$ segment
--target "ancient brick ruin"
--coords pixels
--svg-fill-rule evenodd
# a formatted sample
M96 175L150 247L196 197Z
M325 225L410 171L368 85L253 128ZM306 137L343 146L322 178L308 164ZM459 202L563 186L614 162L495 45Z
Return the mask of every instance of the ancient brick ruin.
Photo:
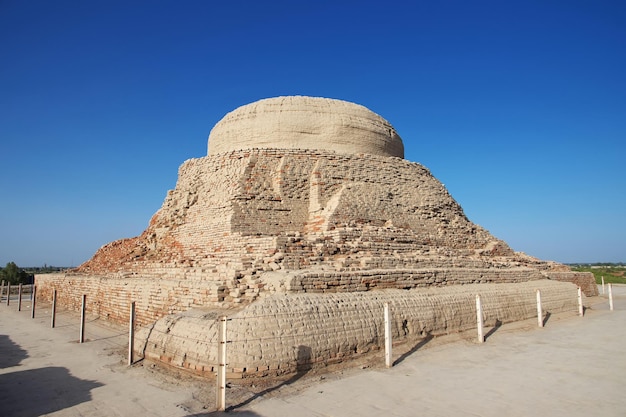
M570 295L576 285L555 283L566 280L582 287L587 296L598 295L592 274L573 273L565 265L539 260L512 250L508 245L469 220L445 188L424 166L403 159L403 143L393 127L383 118L361 106L337 100L306 97L282 97L258 101L229 113L211 130L208 156L183 162L176 185L140 236L106 244L85 264L67 273L36 276L40 297L49 297L52 289L59 288L59 303L77 309L81 293L89 294L88 309L102 317L122 323L128 316L128 303L136 301L138 324L160 327L177 320L205 323L195 325L200 347L194 347L196 352L209 351L213 335L209 321L220 314L243 315L265 308L264 315L280 312L290 317L288 305L341 303L342 299L365 307L380 297L414 297L422 301L424 292L459 284L501 284L499 292L516 293L515 284L541 280L552 292ZM206 373L212 371L211 364L201 359L174 359L193 356L173 339L168 342L146 333L143 353L151 358ZM243 355L251 365L240 364L233 372L267 374L269 369L290 369L293 354L265 346L266 355ZM342 358L376 345L373 339L352 335L354 343L336 342L332 348L311 351L312 361ZM556 310L570 307L569 302L555 301ZM509 312L508 319L526 318ZM295 309L291 317L297 321L299 316Z

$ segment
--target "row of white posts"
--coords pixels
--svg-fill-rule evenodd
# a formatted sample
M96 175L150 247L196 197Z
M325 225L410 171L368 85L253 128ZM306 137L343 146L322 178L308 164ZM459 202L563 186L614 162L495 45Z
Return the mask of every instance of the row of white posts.
M134 361L133 357L134 341L134 330L136 317L135 312L135 302L132 302L130 306L129 319L129 335L128 358L128 366L132 365ZM80 324L79 343L84 343L85 339L85 324L86 302L86 295L82 295L81 311ZM51 310L51 328L55 328L56 322L57 289L54 289L53 292ZM31 295L31 318L35 319L36 295L36 291L37 287L33 284ZM18 311L21 311L22 301L22 284L19 284L18 295ZM9 282L7 286L6 305L10 306L10 294L11 286ZM4 294L4 281L3 279L0 289L0 299Z
M613 302L612 289L612 285L610 282L608 285L609 298L609 302L610 310L613 311ZM602 293L604 296L605 292L605 283L603 275L601 278L602 282Z
M392 349L391 326L391 321L389 309L389 304L385 302L384 309L385 346L385 363L387 368L392 367ZM484 343L485 340L484 331L483 312L481 298L477 293L476 298L476 313L477 323L478 343ZM544 327L544 321L540 290L536 290L537 316L538 326L542 328ZM581 318L584 314L584 309L582 299L582 291L579 286L577 293L578 303L578 313ZM612 284L608 284L609 298L609 306L611 311L613 311L613 305Z

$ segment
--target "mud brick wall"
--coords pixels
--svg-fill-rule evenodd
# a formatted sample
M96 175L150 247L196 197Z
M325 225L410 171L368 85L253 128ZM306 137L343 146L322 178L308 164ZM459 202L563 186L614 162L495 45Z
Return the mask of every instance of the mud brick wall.
M312 293L343 292L354 292L388 288L409 289L421 287L455 285L475 283L513 283L546 278L535 270L524 268L498 270L494 269L460 268L446 268L444 269L419 269L411 270L395 269L336 272L304 272L291 279L289 286L290 291L299 291Z
M577 310L577 287L570 283L542 280L515 284L482 284L410 290L387 290L356 293L308 294L276 294L258 301L227 317L228 342L228 370L230 378L254 377L290 373L313 366L341 361L381 349L384 341L383 304L389 302L392 316L392 330L394 342L417 340L432 335L441 335L476 328L475 294L481 295L486 326L536 317L536 289L541 290L543 311L553 313ZM198 310L168 317L148 327L144 327L137 335L136 347L147 358L208 376L215 371L217 363L217 315Z
M91 313L114 322L127 323L130 302L136 302L137 321L141 324L151 323L162 317L196 308L212 308L216 309L239 308L256 300L277 293L343 293L390 289L406 289L436 287L449 287L457 285L496 283L517 283L544 279L545 275L536 270L527 268L493 269L464 268L400 269L342 271L294 271L290 273L279 271L268 272L259 276L242 276L232 280L229 286L222 281L205 280L200 272L196 276L177 279L161 279L136 276L128 277L114 277L110 276L96 277L71 273L41 274L36 276L37 296L40 300L52 300L52 290L57 289L57 303L62 308L79 311L83 294L87 294L87 310ZM591 273L551 272L550 279L569 282L581 287L586 296L598 295L597 287Z
M550 271L545 274L550 278L557 281L570 282L578 286L586 296L596 296L599 294L597 284L596 284L594 275L590 272L558 272Z
M448 285L458 283L513 282L543 278L538 273L553 268L552 264L516 254L506 244L469 220L441 183L422 165L397 158L363 154L349 155L320 150L276 149L249 149L187 160L180 168L176 188L169 192L162 206L141 236L113 242L101 248L91 260L80 266L76 272L81 276L177 281L206 281L206 284L193 284L202 291L209 287L210 296L202 297L211 306L218 300L224 302L223 307L237 308L238 304L252 302L269 291L359 291L384 288L411 288L426 285ZM276 271L299 275L299 281L284 281L280 286L265 280ZM181 311L191 304L176 290L171 308ZM160 316L167 308L153 307Z
M154 266L165 263L177 269L196 267L210 269L230 264L232 269L238 269L247 259L250 267L261 269L262 259L278 251L289 253L281 269L332 262L340 255L381 251L388 253L413 251L425 245L432 247L447 247L453 250L482 248L496 239L483 229L471 223L440 182L422 165L395 158L367 155L344 155L321 150L252 149L188 160L180 168L176 188L168 192L163 204L141 236L105 245L92 259L80 267L80 272L95 274L118 272L149 273ZM282 239L294 234L304 238L300 240ZM317 239L316 245L300 245ZM347 231L343 234L333 232L338 229Z
M73 274L57 273L53 274L41 274L36 276L37 300L52 301L53 291L57 289L57 303L58 307L80 312L83 294L87 295L86 300L86 308L87 312L113 322L128 323L130 303L136 302L136 320L139 325L152 323L164 316L182 312L196 307L218 305L224 299L224 289L210 282L194 280L172 280L148 279L139 277L129 278L120 278L84 276Z

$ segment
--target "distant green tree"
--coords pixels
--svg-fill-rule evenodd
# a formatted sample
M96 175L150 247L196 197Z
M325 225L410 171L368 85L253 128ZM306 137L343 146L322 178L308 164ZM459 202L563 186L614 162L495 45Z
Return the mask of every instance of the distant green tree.
M10 283L11 285L26 284L30 283L30 275L26 272L20 268L13 262L8 262L5 267L0 270L0 279L5 280L5 283Z

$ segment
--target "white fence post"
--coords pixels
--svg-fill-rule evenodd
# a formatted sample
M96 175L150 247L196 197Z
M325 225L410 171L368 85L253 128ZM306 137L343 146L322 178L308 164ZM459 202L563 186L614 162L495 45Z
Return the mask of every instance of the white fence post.
M10 304L11 286L10 281L7 286L7 296L6 305L9 306Z
M384 318L385 340L385 364L387 368L392 367L392 346L391 323L391 319L389 305L388 303L384 303Z
M537 304L538 325L540 327L544 327L543 315L541 299L541 293L539 289L538 288L536 292Z
M484 342L483 324L483 313L481 300L480 295L476 294L476 308L477 322L478 340L479 344Z
M610 311L613 311L614 309L613 299L612 288L612 283L609 283L608 285L609 297L609 301Z
M226 356L227 352L226 347L227 342L226 323L226 315L219 318L220 328L218 331L218 356L217 389L217 397L216 399L217 411L226 411L226 400L225 396L226 390Z
M33 285L32 287L31 298L32 296L31 311L31 318L34 319L35 317L36 296L36 286Z
M0 294L0 301L1 299L1 298L4 294L5 280L3 280L1 281Z
M133 363L134 338L134 334L135 312L135 302L131 302L129 316L129 336L128 359L128 364L130 367Z
M584 315L584 311L582 299L582 291L580 287L578 287L578 308L579 314L582 318Z
M83 343L84 342L84 338L85 318L85 314L86 296L84 293L82 296L81 312L80 327L80 332L79 343Z
M602 285L602 293L604 296L605 292L605 281L603 276L601 277Z

